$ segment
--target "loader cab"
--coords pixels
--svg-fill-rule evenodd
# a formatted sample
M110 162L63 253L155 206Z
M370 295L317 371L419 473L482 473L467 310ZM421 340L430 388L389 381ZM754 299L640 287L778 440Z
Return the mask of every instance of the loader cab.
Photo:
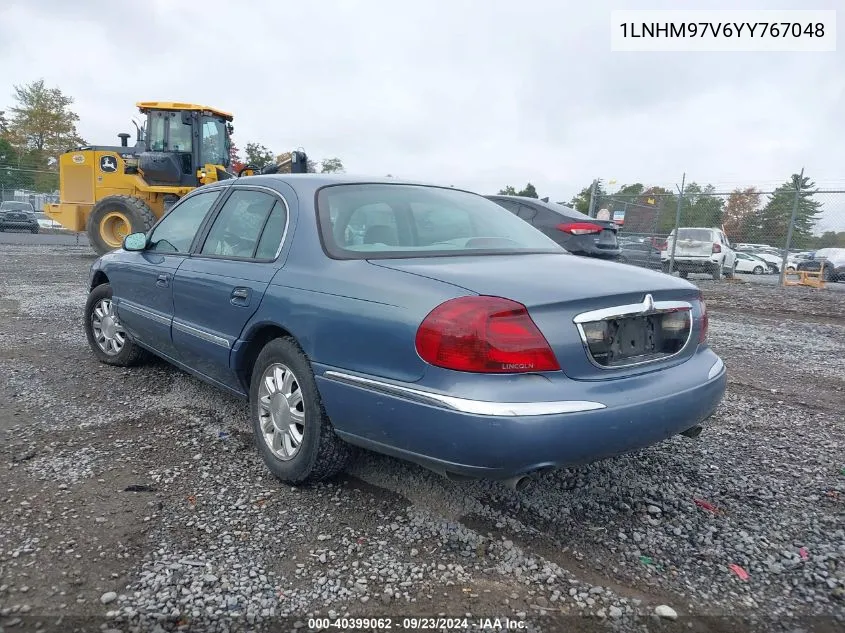
M196 105L153 102L138 103L140 111L146 115L143 150L138 158L138 166L146 181L152 185L187 186L192 187L229 177L232 126L230 114L212 108Z

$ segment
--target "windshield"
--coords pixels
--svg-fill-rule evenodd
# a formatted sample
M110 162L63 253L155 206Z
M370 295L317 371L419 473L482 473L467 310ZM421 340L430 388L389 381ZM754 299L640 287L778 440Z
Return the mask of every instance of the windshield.
M322 240L331 257L347 259L413 257L472 254L507 254L512 253L565 252L560 246L542 233L497 204L481 196L452 189L425 186L390 184L355 184L323 187L318 193L318 211Z
M0 210L11 211L25 211L32 212L34 207L29 203L24 202L8 201L0 203Z
M201 135L202 141L200 163L205 164L221 165L228 168L230 164L229 140L226 122L221 118L209 116L203 116L201 119Z

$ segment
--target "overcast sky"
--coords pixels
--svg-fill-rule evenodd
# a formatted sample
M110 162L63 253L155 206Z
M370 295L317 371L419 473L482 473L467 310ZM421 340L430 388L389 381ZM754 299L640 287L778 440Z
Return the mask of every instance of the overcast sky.
M41 78L72 96L81 119L78 129L88 142L111 143L121 131L131 132L136 100L174 100L200 102L233 112L237 145L256 140L279 152L302 146L312 159L340 156L350 173L403 176L493 193L504 185L534 182L540 194L566 200L596 177L674 187L686 170L688 181L711 182L723 190L741 185L776 186L803 167L816 184L845 188L845 44L835 53L611 53L610 48L610 9L675 8L677 1L474 0L248 1L181 3L159 0L137 2L44 0L1 0L0 11L0 110L12 103L12 86ZM696 2L696 8L806 8L802 0ZM814 0L812 9L837 8L842 0Z

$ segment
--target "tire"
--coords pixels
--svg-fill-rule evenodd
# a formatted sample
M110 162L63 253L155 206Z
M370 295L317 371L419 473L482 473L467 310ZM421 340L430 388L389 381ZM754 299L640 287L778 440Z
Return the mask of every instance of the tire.
M323 406L311 366L306 356L291 337L273 339L262 349L253 368L249 394L251 419L257 448L260 456L272 474L282 481L291 484L312 483L330 478L345 469L351 452L350 447L336 435ZM273 399L268 398L269 391L265 378L275 370L279 370L270 381L275 387ZM298 425L291 414L295 410L300 413L302 422ZM274 452L269 442L277 443L281 448ZM290 433L284 434L279 431L279 425ZM282 458L279 453L288 453ZM301 402L302 412L298 411ZM293 448L294 441L299 443Z
M680 278L685 279L687 279L689 276L689 271L685 270L679 270L679 274Z
M752 271L754 275L760 275L764 273L762 266L758 265L754 267L753 271Z
M663 273L669 274L671 273L670 268L670 263L668 262L664 262L662 263L661 264L661 269Z
M712 269L711 273L713 281L719 281L722 277L722 268L720 264L716 264Z
M837 279L832 268L828 266L824 266L823 280L827 282L835 283Z
M127 195L116 195L104 198L95 204L86 223L86 231L90 242L95 251L100 255L121 247L123 239L118 240L120 233L118 229L109 229L113 225L125 225L128 221L129 227L127 234L137 232L147 232L156 223L156 217L150 208L143 200Z
M34 234L38 234L39 232L39 227L34 227L31 229L31 233Z
M95 326L96 316L95 311L98 307L102 308L106 301L111 305L112 289L110 283L104 283L94 288L89 294L85 307L84 324L87 340L94 354L102 363L121 367L137 365L148 358L148 352L134 343L129 335L124 331L113 313L109 315L116 326L113 330L113 339L117 340L118 331L123 333L123 343L119 350L103 344L99 339L101 333L104 337L109 333L105 324L105 319L100 319L101 327L99 333ZM112 329L111 323L107 328Z
M732 268L726 269L723 272L725 278L731 279L735 277L736 267L736 263Z

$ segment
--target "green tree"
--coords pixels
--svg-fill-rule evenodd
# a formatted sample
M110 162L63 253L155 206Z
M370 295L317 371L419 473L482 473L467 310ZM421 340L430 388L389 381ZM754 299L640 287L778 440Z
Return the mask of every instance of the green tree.
M815 184L806 176L802 177L798 174L793 174L790 180L781 185L770 195L766 204L760 212L759 238L773 244L784 244L787 235L796 193L800 183L800 190L792 241L792 246L796 248L810 247L814 241L812 231L821 210L821 203L812 197L817 191Z
M0 189L13 189L17 188L28 189L34 188L33 176L35 172L30 169L21 168L18 159L18 153L7 139L0 137Z
M272 163L276 160L276 155L269 149L266 146L256 143L249 142L245 147L244 151L246 163L258 169L260 169Z
M518 195L514 187L510 185L509 185L502 189L500 190L497 195L505 195L514 196Z
M8 122L5 111L0 110L0 137L6 137L9 132Z
M825 231L822 235L816 238L814 246L816 248L837 248L835 247L845 248L845 231L836 232L834 231Z
M19 154L18 159L29 157L33 167L47 167L51 163L50 159L56 157L68 149L85 144L75 126L80 117L71 109L74 99L63 94L59 88L46 88L45 81L41 79L22 86L14 86L14 98L16 103L10 108L11 118L8 127L9 138Z
M537 199L539 197L535 188L533 184L529 182L526 184L525 188L520 191L516 195L524 197L528 197Z
M321 173L345 173L345 169L343 164L340 158L335 157L329 158L321 160Z
M703 187L697 183L692 182L685 186L682 204L681 219L682 226L705 227L720 227L722 222L724 201L720 196L714 196L715 188L711 183Z
M589 213L591 197L593 193L593 185L592 183L578 192L568 203L561 203L572 207L578 211L585 214ZM600 208L607 197L607 192L602 181L598 180L595 191L596 199L596 209Z

